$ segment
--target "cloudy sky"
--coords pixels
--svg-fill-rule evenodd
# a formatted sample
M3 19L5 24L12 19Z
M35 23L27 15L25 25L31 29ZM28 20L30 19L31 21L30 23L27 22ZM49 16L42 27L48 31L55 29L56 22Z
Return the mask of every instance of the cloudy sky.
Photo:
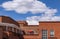
M16 20L25 20L30 24L32 25L33 23L33 25L38 24L39 21L60 21L60 0L0 0L0 17L2 15L11 17L12 18Z

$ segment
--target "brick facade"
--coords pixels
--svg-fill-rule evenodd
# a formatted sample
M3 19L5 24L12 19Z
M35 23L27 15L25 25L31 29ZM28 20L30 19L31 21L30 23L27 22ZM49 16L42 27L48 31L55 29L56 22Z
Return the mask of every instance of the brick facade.
M18 23L19 23L20 27L25 33L24 36L23 34L24 39L43 39L42 34L42 30L47 30L48 31L47 35L47 39L60 39L60 29L59 31L60 27L60 22L58 21L45 21L39 22L39 25L28 25L27 23L25 24L24 25L25 21L21 21L23 22L22 24L20 20ZM32 30L36 31L37 34L27 34L26 32L30 31L28 30ZM53 30L54 32L54 36L52 38L50 35L51 32L49 31Z
M23 39L23 36L19 33L21 32L20 27L18 23L19 22L17 22L9 17L5 16L0 16L0 39L20 39L22 37ZM20 38L20 36L21 36L21 37Z
M39 25L27 25L29 24L25 21L16 21L10 18L11 17L4 16L0 16L0 39L60 39L60 29L59 31L60 27L60 22L58 21L41 21L40 20Z

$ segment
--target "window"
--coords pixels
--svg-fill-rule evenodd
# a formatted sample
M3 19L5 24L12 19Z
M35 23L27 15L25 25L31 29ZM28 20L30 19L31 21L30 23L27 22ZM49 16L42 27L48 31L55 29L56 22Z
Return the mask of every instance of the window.
M16 32L17 34L17 30L16 28Z
M34 30L34 34L37 34L35 35L39 34L37 30Z
M17 28L17 33L21 34L20 33L20 30L18 29Z
M16 33L20 33L18 28L17 30L16 28Z
M28 30L26 34L33 35L34 33L34 31L32 30Z
M30 30L32 31L28 31L30 35L31 34L34 34L34 31Z
M14 28L14 32L16 32L16 28Z
M4 31L7 31L8 29L7 25L6 27L5 25L3 28Z
M3 30L6 31L6 26L5 27L4 25Z
M54 30L50 30L50 37L54 37Z
M14 28L12 28L12 32L14 32Z
M23 30L18 30L19 34L24 35L25 35L25 31Z
M35 30L29 30L25 32L27 33L25 34L32 35L37 35L39 33Z
M6 31L8 31L8 27L6 25Z
M12 31L12 27L8 27L8 30L11 31Z
M47 39L48 38L47 34L48 36L48 31L46 30L42 30L42 39Z
M21 34L25 35L25 31L22 31Z
M22 30L20 33L24 35L37 35L39 33L37 31L33 30L26 30L28 31Z

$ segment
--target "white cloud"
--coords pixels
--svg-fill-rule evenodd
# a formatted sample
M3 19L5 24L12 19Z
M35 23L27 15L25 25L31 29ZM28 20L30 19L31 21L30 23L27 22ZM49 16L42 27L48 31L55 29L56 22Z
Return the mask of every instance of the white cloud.
M34 16L28 17L26 18L28 23L30 24L28 25L32 24L35 25L33 24L38 24L38 21L60 21L60 16L54 16L57 11L57 9L55 9L47 7L48 6L44 3L40 1L36 0L12 0L14 1L10 1L2 3L2 5L1 5L5 10L9 11L13 10L14 11L21 14L26 14L28 12L32 12L30 13L35 14L42 13L42 16Z
M54 16L57 11L56 9L49 9L45 12L46 13L41 15L43 16L35 16L27 17L26 20L27 21L29 25L38 25L39 23L39 21L60 21L60 16Z
M54 16L53 18L52 16L52 21L60 21L60 16Z
M56 15L55 14L57 11L57 9L48 9L45 13L45 15L50 16Z
M30 20L31 21L27 20L29 26L30 25L39 25L38 21Z
M36 0L13 0L11 1L10 1L2 3L2 7L9 11L13 10L17 12L18 13L22 14L26 14L28 12L32 12L33 14L40 13L46 13L51 12L47 10L49 10L53 11L50 13L55 13L53 10L55 9L50 9L50 8L46 6L46 4L40 1Z
M28 25L38 25L40 23L38 23L40 16L34 16L32 17L27 17L26 21L28 22ZM37 20L38 20L38 21L37 22Z
M39 23L39 21L60 21L60 16L30 16L32 17L27 17L27 21L29 25L38 25Z

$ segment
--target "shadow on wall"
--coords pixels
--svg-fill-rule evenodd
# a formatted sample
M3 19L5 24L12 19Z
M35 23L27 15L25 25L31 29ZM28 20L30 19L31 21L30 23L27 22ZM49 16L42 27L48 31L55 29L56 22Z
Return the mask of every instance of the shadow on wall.
M48 39L57 39L57 37L48 37Z
M19 39L24 39L23 34L21 34L17 33L17 35L15 32L15 34L18 38Z
M24 39L23 35L20 35L19 39Z
M23 35L25 35L25 33L22 29L19 39L24 39Z
M18 33L11 33L8 37L8 34L4 33L3 34L3 39L24 39L23 35Z

